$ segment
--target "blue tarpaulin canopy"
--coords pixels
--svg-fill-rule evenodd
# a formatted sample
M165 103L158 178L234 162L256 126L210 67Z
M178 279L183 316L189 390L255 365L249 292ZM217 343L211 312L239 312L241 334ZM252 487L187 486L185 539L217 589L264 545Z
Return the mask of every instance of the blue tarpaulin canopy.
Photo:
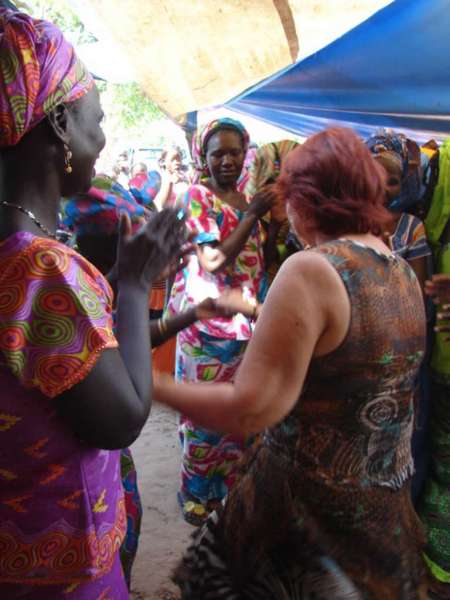
M381 126L420 132L422 137L446 137L450 132L450 0L396 0L342 37L320 51L265 80L226 104L227 108L256 117L302 136L307 136L333 124L351 126L365 137Z

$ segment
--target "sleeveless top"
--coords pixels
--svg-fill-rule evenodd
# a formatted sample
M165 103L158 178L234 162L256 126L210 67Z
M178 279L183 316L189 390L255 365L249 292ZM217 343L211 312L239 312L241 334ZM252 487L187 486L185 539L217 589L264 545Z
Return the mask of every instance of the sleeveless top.
M288 416L278 425L266 433L265 444L303 472L327 485L385 486L396 490L412 475L411 438L414 414L413 397L416 376L425 350L425 313L421 290L415 275L405 260L394 255L386 256L364 245L347 240L338 240L311 250L324 256L338 272L347 290L351 304L351 320L345 339L335 351L323 357L312 360L299 402Z

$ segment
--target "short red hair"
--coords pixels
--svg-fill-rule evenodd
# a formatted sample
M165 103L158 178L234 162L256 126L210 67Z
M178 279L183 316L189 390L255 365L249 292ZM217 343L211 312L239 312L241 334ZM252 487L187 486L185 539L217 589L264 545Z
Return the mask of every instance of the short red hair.
M277 183L278 190L284 197L301 220L326 235L338 237L344 234L357 233L369 233L380 234L384 224L390 217L385 205L385 176L381 167L377 165L370 152L363 142L352 130L344 128L331 128L313 136L289 154L282 167L282 171Z

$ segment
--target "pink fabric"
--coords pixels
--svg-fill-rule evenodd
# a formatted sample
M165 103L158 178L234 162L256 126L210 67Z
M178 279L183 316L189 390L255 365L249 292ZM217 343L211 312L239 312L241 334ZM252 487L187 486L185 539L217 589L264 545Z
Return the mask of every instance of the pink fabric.
M266 280L263 256L263 228L258 222L254 227L242 249L234 262L217 274L206 272L201 266L196 255L192 255L186 268L177 275L172 290L167 312L173 315L199 303L207 297L217 297L230 288L240 289L246 298L263 301L266 291ZM187 190L185 198L185 207L189 215L187 223L189 229L197 233L195 241L200 244L210 244L219 243L227 238L238 225L244 214L219 199L213 192L203 185L193 185ZM249 340L251 336L251 325L249 320L240 313L231 318L218 318L201 321L196 325L199 330L221 339Z
M19 12L0 8L0 148L14 145L60 103L74 101L82 96L94 86L92 77L77 57L72 46L67 42L59 29L49 22L38 20Z

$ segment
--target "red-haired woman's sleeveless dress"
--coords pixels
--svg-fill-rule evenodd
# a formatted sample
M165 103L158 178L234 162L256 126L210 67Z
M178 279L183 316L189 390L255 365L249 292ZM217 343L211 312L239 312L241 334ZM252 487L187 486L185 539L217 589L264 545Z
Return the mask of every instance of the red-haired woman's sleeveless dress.
M175 575L184 599L221 600L255 599L286 600L294 599L337 600L344 599L411 600L425 597L421 551L423 540L421 526L410 502L410 480L413 468L411 456L411 436L413 424L413 388L425 347L425 320L422 296L414 273L403 259L380 254L368 247L344 239L315 248L335 267L345 285L351 302L351 322L345 341L329 355L312 361L302 393L296 406L282 422L266 432L260 444L251 451L225 504L197 533Z

